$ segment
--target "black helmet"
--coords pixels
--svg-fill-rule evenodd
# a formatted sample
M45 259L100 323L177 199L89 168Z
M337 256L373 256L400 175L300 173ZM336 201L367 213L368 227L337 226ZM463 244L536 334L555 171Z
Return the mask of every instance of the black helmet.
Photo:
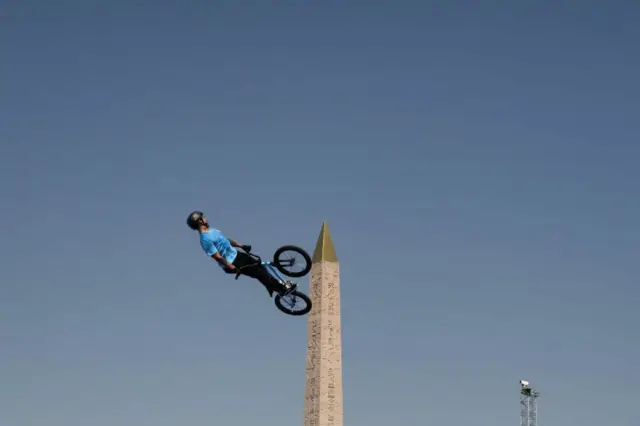
M198 230L201 224L201 221L204 215L202 212L198 211L193 211L189 216L186 221L188 226L193 230Z

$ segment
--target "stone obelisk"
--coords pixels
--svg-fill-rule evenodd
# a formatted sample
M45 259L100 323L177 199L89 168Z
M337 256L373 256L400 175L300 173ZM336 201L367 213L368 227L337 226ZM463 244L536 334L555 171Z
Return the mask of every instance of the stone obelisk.
M339 264L326 222L322 226L312 258L309 294L313 303L312 309L308 316L308 342L306 364L306 380L304 418L304 426L343 426L342 360L340 306L340 287Z

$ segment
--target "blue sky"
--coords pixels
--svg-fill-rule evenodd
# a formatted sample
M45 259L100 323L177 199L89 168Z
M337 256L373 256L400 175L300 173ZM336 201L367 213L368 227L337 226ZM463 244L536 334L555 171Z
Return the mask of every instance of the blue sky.
M638 256L640 252L640 101L639 8L630 2L325 1L230 2L3 2L0 28L0 426L233 425L301 426L307 321L280 314L261 287L246 279L234 282L202 255L197 238L183 222L192 209L203 209L217 227L266 256L282 244L297 244L312 250L323 220L327 220L342 264L345 425L515 425L519 423L518 379L528 379L540 392L540 426L638 425L634 405L639 397Z

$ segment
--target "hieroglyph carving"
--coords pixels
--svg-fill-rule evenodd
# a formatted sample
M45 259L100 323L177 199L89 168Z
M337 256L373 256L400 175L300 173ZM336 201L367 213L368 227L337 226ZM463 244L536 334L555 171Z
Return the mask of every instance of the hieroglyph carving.
M310 291L314 304L308 319L308 338L305 401L305 426L342 426L342 383L341 350L340 303L339 272L338 263L322 261L314 264L311 272Z

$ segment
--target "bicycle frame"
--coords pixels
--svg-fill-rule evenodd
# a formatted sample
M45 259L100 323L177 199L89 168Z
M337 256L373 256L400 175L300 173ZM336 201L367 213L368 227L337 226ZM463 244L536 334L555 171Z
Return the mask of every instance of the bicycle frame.
M260 262L260 263L267 271L271 276L275 278L280 282L285 282L286 280L280 273L273 265L273 262L269 261L263 261L258 255L248 252L247 254L253 258ZM240 268L238 273L236 275L236 280L241 274L242 269L253 265L247 265L247 266ZM289 260L290 263L293 264L293 260Z
M275 278L279 280L280 282L284 282L286 280L272 264L273 263L269 261L267 262L261 261L262 266L266 268L269 273Z
M296 263L294 259L281 260L275 257L275 252L273 261L264 261L257 255L243 249L244 252L250 256L253 262L247 262L243 259L248 264L242 267L236 269L236 280L243 274L242 269L251 267L260 268L265 268L271 280L276 280L279 284L280 288L272 288L274 283L269 283L263 282L265 277L260 277L255 274L250 275L257 278L266 286L270 296L277 293L274 301L279 310L290 315L300 316L310 312L312 304L311 299L305 294L297 290L298 284L284 277L289 276L288 271L285 267L291 267ZM296 251L304 253L305 260L308 261L309 256L301 249L294 246L282 246L276 253L288 248L293 247ZM305 302L302 309L295 309L299 301ZM309 272L310 267L308 263L304 270L305 274ZM300 274L291 273L291 274L300 276Z

